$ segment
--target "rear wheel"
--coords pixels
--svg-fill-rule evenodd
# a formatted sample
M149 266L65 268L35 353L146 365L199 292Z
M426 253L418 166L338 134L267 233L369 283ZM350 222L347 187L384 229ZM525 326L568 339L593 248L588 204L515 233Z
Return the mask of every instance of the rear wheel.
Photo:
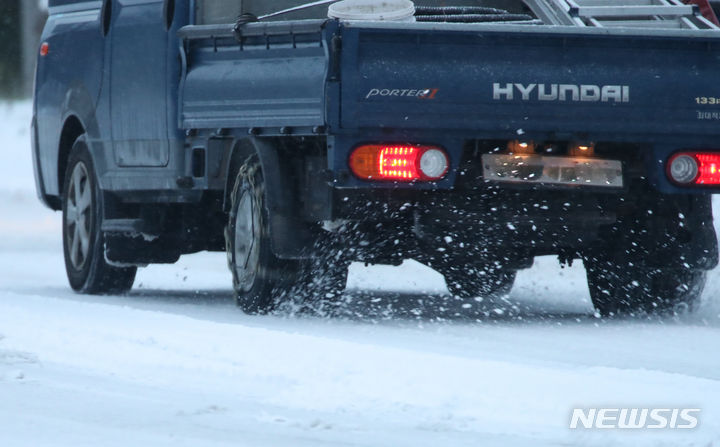
M508 250L494 249L489 249L479 244L470 237L460 238L456 242L442 232L434 235L422 232L422 237L417 240L421 255L418 260L432 268L444 276L449 292L454 296L462 298L475 298L479 297L492 299L502 297L509 294L514 284L518 269L528 267L532 264L532 258L515 255L511 256ZM503 256L499 256L501 252L507 253Z
M131 290L136 275L137 267L118 267L108 264L105 257L105 249L104 236L101 229L104 214L102 195L98 186L91 158L84 137L80 137L75 143L68 161L63 192L63 242L66 270L70 285L77 292L91 294L120 294Z
M448 289L452 295L458 296L462 298L472 298L476 297L491 298L495 298L508 295L513 287L517 271L491 265L485 266L481 266L466 264L459 264L457 265L445 265L437 267L437 271L445 277Z
M701 270L674 268L648 268L628 263L616 262L600 254L585 260L589 290L594 307L602 316L610 316L626 314L669 314L675 312L693 311L698 305L706 282L706 272Z
M600 243L586 252L584 258L591 298L598 312L605 316L620 314L668 314L695 310L699 304L706 280L706 272L717 265L718 248L713 223L711 197L699 195L670 195L662 194L645 185L631 185L631 199L624 207L620 207L616 224L600 229Z
M302 280L302 265L299 261L279 259L272 251L269 221L265 203L265 184L257 157L251 156L243 165L237 175L231 197L232 203L228 226L226 230L226 240L229 266L232 273L237 304L245 312L251 314L267 313L275 308L282 298L288 294L294 286Z

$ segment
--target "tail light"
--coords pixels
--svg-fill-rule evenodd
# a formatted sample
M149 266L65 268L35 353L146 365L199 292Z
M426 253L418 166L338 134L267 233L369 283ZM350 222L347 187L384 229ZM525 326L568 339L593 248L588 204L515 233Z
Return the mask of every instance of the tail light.
M670 158L667 168L667 176L675 183L681 185L720 185L720 153L702 152L682 152L674 155Z
M383 180L409 182L416 181L435 181L441 179L447 174L449 167L449 159L447 154L441 147L429 146L393 144L377 144L375 145L363 145L356 148L350 156L349 166L355 176L363 180Z

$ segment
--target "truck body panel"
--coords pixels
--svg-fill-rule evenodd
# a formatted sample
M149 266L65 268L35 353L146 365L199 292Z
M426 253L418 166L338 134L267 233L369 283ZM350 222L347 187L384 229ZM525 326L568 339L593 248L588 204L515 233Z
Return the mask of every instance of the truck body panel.
M224 42L218 42L218 47L210 46L194 49L188 53L189 63L183 85L182 102L182 128L208 128L217 127L234 128L300 126L322 126L325 122L325 84L328 60L325 49L321 44L319 27L313 27L308 34L295 35L293 43L289 35L276 37L269 49L265 39L254 38L244 42L242 51L238 51L234 42L231 46L221 46Z
M115 162L120 167L147 166L162 167L169 163L168 119L167 113L169 97L167 87L170 78L167 65L168 43L170 36L163 23L163 1L136 2L124 0L116 2L113 12L113 29L108 35L110 42L110 83L112 137ZM143 42L142 50L138 51L137 41ZM128 95L134 97L135 101L126 101Z

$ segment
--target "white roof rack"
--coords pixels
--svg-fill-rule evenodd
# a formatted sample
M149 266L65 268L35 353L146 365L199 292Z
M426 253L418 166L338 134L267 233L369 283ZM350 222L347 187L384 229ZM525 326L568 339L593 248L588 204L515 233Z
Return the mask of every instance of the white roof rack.
M573 25L581 27L600 27L683 29L720 29L701 14L698 7L694 5L686 5L678 0L526 0L526 3L540 19L546 23L560 25Z

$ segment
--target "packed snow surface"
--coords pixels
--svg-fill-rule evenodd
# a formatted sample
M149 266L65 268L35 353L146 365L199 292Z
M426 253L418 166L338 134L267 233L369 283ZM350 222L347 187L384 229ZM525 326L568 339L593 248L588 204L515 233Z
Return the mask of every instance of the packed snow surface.
M496 302L457 302L448 296L442 276L410 260L400 267L352 265L345 305L325 316L285 312L263 317L246 316L234 307L224 255L205 253L185 257L175 266L152 266L140 272L133 293L120 297L77 296L66 285L60 242L60 216L42 207L35 197L28 129L30 105L0 103L0 125L4 143L0 155L0 446L7 446L408 446L643 446L720 446L720 300L717 295L720 275L712 271L701 309L697 315L663 319L598 320L593 314L581 265L561 269L552 258L539 258L532 269L522 272L510 298ZM569 430L570 415L573 408L699 408L699 427L691 430Z

